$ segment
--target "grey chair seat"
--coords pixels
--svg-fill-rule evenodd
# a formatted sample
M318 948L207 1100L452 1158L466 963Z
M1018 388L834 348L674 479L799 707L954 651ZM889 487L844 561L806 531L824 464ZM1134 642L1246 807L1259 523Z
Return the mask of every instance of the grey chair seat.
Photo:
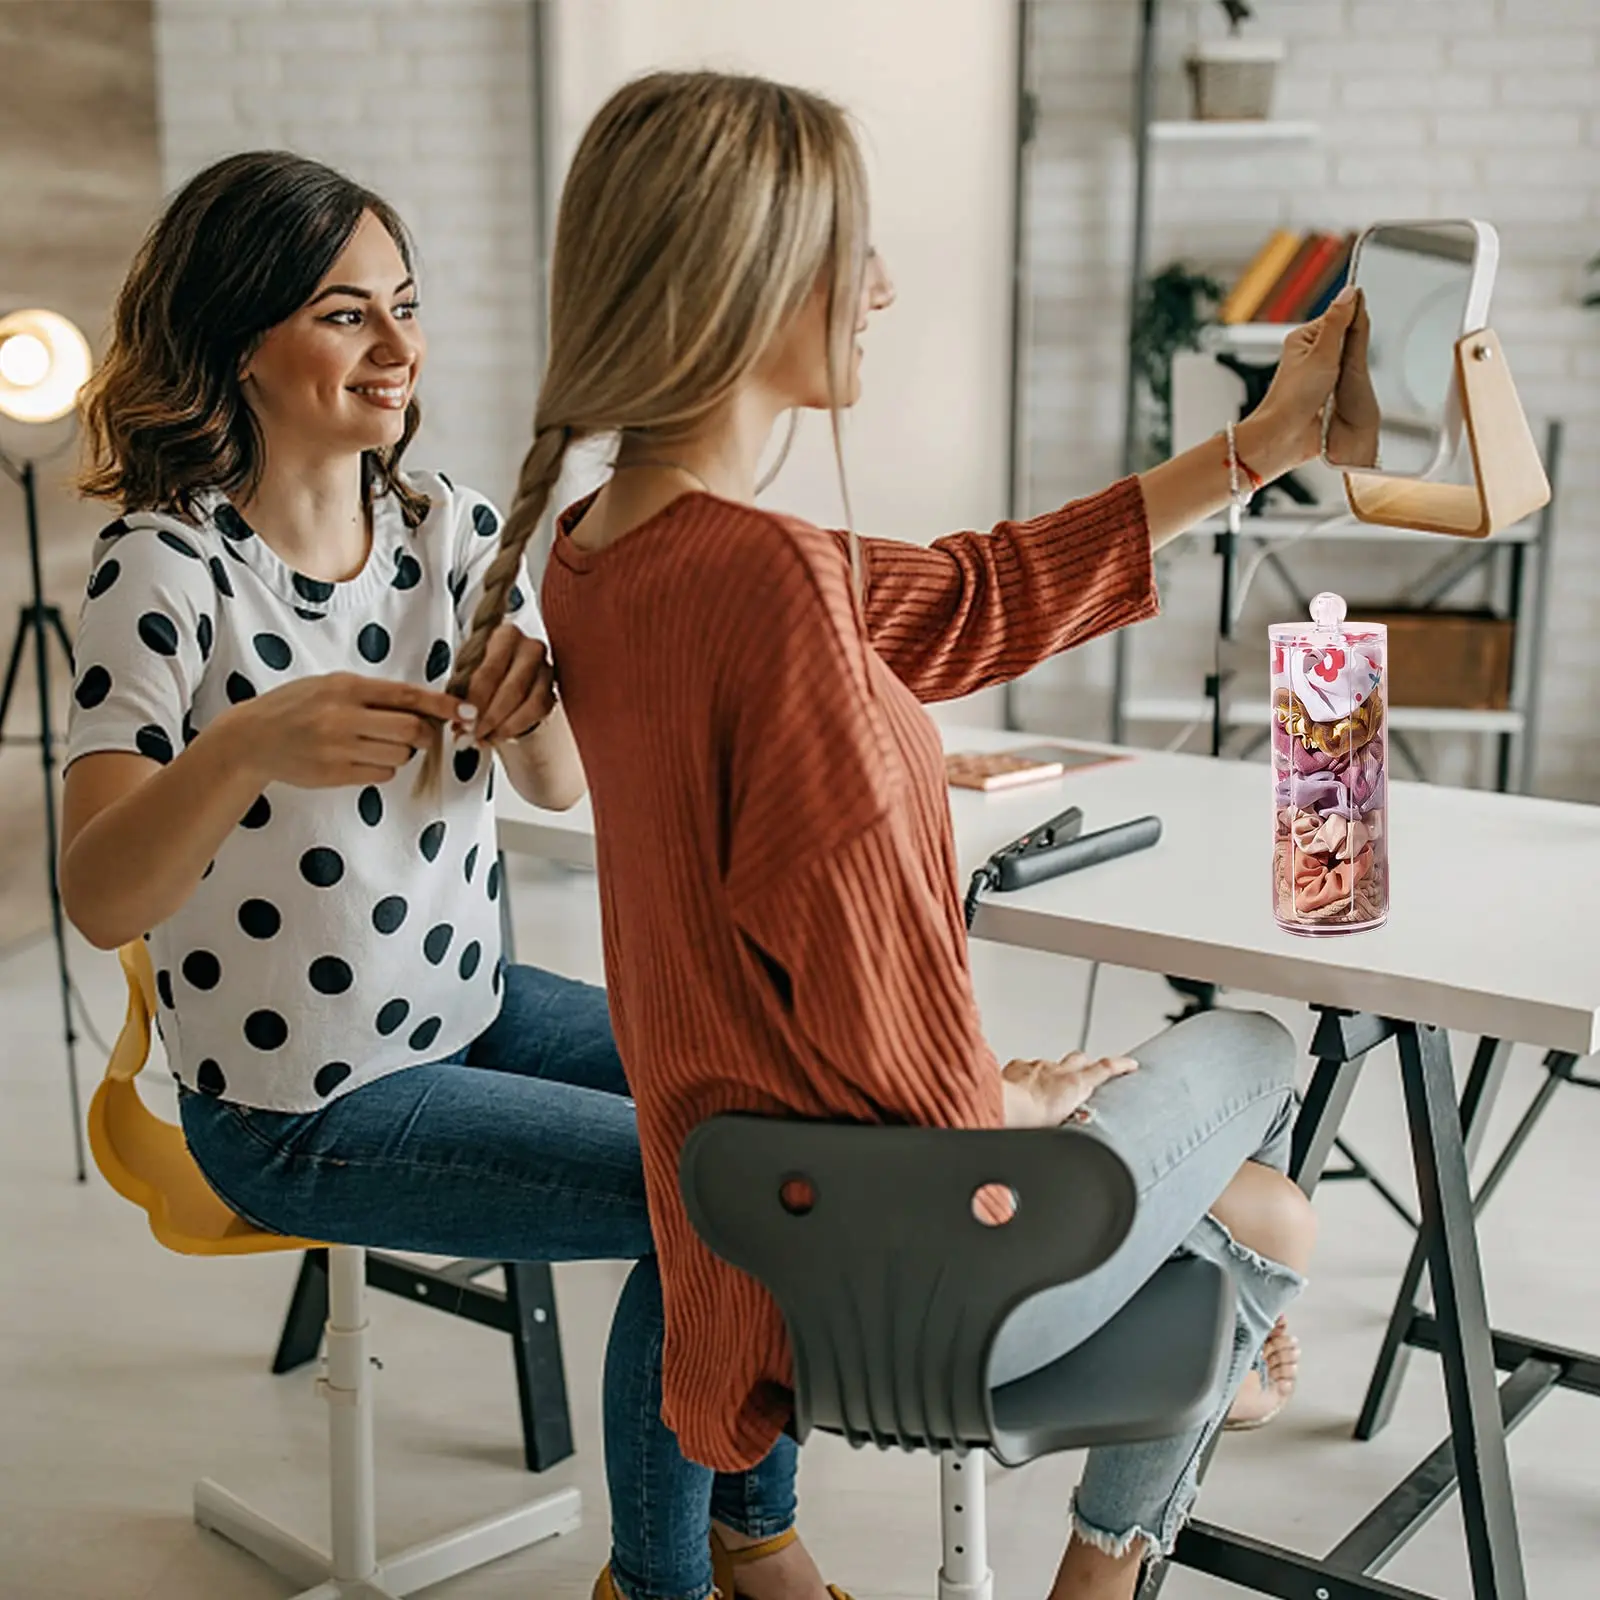
M991 1350L1008 1314L1044 1290L1081 1279L1105 1263L1127 1239L1139 1206L1133 1175L1112 1148L1081 1129L965 1130L837 1124L731 1115L714 1116L693 1130L681 1153L680 1184L688 1216L710 1249L766 1286L784 1314L794 1362L792 1435L802 1443L813 1428L840 1434L856 1446L931 1450L940 1454L942 1559L938 1600L993 1600L993 1576L988 1566L984 1474L969 1468L973 1451L987 1450L1008 1466L1057 1450L1137 1442L1187 1432L1219 1409L1233 1332L1233 1287L1216 1264L1184 1257L1167 1262L1110 1322L1050 1366L996 1389L987 1382ZM988 1186L1009 1188L1014 1204L998 1217Z
M1099 1445L1135 1443L1183 1432L1202 1423L1220 1404L1231 1340L1233 1306L1231 1289L1223 1271L1212 1262L1183 1257L1170 1260L1115 1317L1084 1342L1047 1367L992 1391L994 1429L990 1448L1000 1462L1015 1467L1044 1454Z

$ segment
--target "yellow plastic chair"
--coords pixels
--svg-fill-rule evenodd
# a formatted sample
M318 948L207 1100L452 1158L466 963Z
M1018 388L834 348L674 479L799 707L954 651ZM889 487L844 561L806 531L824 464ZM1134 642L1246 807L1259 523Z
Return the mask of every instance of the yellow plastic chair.
M195 1521L249 1551L282 1575L306 1587L298 1600L398 1600L580 1525L581 1495L570 1487L419 1544L381 1562L376 1555L373 1438L374 1367L368 1347L365 1305L365 1251L358 1246L330 1246L326 1376L319 1385L329 1404L331 1553L308 1544L207 1478L195 1484ZM88 1112L89 1141L95 1163L115 1191L144 1210L157 1241L177 1253L200 1256L237 1255L316 1248L313 1241L263 1231L234 1213L212 1190L188 1150L181 1128L154 1115L139 1096L136 1079L148 1061L156 1004L154 976L146 946L137 941L118 952L129 990L126 1018Z

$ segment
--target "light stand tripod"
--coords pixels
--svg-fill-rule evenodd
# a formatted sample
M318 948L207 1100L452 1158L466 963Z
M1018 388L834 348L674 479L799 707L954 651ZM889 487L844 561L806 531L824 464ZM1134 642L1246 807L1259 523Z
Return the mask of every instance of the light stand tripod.
M39 716L39 743L44 794L46 833L46 869L62 1009L77 1181L86 1182L85 1152L78 1080L71 980L67 958L65 924L57 876L58 835L55 788L55 743L52 714L49 642L52 634L65 654L70 676L74 657L59 609L44 602L36 488L36 463L32 460L19 463L0 450L0 468L22 488L31 576L31 603L22 605L0 696L0 747L6 742L4 727L29 636L33 640Z

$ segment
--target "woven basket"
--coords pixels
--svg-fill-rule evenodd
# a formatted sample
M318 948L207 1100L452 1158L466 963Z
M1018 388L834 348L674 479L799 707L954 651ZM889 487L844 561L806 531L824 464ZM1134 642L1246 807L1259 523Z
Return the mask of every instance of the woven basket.
M1194 116L1199 120L1264 120L1271 117L1277 69L1284 53L1281 41L1229 39L1202 42L1186 62L1194 97Z

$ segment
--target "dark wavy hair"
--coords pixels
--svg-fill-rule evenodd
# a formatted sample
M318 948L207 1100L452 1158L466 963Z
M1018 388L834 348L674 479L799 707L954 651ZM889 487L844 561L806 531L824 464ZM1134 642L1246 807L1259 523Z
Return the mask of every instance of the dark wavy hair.
M197 496L208 488L249 495L261 479L264 440L241 390L239 371L266 334L309 301L367 211L376 215L411 269L413 246L400 216L382 198L324 164L288 152L262 151L232 155L203 170L178 192L144 239L116 301L109 351L80 400L87 444L78 486L85 495L117 502L123 510L162 510L194 518ZM429 501L402 481L398 465L421 420L414 396L407 407L403 436L390 450L363 452L363 492L368 501L393 490L413 527L426 515Z

